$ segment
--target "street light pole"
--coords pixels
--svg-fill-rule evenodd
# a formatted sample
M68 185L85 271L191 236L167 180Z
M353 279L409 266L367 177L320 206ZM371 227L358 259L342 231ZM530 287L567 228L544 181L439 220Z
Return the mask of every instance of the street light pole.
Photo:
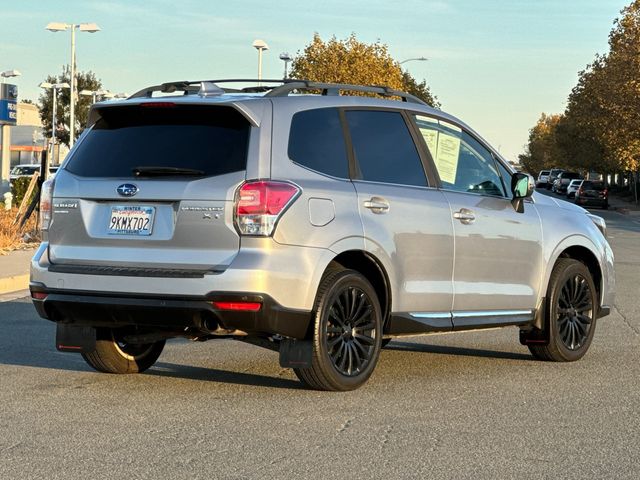
M53 162L55 153L56 132L57 116L57 102L58 90L62 88L70 88L70 86L67 82L53 84L46 82L42 82L39 86L42 88L52 89L52 93L53 100L52 107L52 123L51 146L51 154L49 158L49 162Z
M258 50L258 75L259 85L261 85L262 73L262 55L264 50L268 50L269 48L265 41L260 39L256 39L253 43L252 46Z
M71 43L70 90L70 123L69 127L70 135L69 144L70 148L73 146L75 138L75 118L76 86L76 69L75 36L75 29L77 28L81 31L92 33L100 31L100 28L94 23L71 24L55 22L50 22L45 28L48 30L53 32L71 30Z
M284 74L283 79L287 79L288 75L288 64L292 59L288 52L284 52L279 55L279 59L283 60L284 64Z

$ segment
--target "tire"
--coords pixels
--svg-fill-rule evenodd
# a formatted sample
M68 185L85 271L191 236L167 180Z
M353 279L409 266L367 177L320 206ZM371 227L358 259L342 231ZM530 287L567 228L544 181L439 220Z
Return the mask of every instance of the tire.
M590 273L586 266L577 260L566 258L562 258L557 261L552 272L547 292L545 328L548 334L549 342L545 345L528 345L530 350L534 357L543 360L561 362L576 361L583 357L591 344L595 330L596 320L595 316L598 306L595 286Z
M145 371L155 363L162 352L165 344L165 340L155 342L146 344L130 344L118 339L117 333L113 329L104 328L96 330L96 345L94 351L81 354L85 361L97 371L105 373L123 374L138 373Z
M331 266L320 283L314 308L314 327L312 340L313 350L311 367L294 369L295 373L302 382L313 389L332 391L347 391L357 389L369 379L377 363L381 349L382 331L382 315L380 305L375 291L365 277L356 271Z

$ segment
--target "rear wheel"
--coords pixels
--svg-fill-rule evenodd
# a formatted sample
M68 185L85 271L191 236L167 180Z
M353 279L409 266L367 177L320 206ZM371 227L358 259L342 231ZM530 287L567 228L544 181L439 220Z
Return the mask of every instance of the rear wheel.
M356 271L331 267L323 279L318 290L315 308L315 321L312 341L313 345L313 353L311 367L293 369L299 379L312 388L320 390L342 391L353 390L364 384L372 374L380 354L382 336L382 318L380 305L375 291L366 278Z
M94 351L81 354L86 362L95 369L100 372L117 374L138 373L145 371L155 363L162 352L165 344L164 340L151 343L141 344L127 343L118 332L112 329L104 328L96 330L96 345Z
M538 359L563 362L579 360L586 353L592 341L595 330L595 315L597 308L597 299L595 287L590 273L585 265L575 259L561 258L555 265L551 276L547 293L547 310L548 314L545 327L548 331L549 344L543 345L529 345L530 352Z

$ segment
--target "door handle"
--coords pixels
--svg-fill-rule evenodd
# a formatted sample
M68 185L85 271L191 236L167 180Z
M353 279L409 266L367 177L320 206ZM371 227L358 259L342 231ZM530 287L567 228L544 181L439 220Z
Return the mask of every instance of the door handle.
M370 209L374 213L379 214L388 212L390 208L389 202L385 199L381 197L372 197L368 200L363 202L363 207Z
M475 216L472 211L464 208L462 208L458 211L453 213L453 217L458 220L460 220L461 223L465 224L469 224L475 221Z

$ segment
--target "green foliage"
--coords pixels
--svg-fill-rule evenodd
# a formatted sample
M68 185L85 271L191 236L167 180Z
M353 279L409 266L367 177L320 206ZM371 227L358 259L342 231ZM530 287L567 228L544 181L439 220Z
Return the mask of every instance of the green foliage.
M31 177L20 177L12 181L11 190L12 196L13 194L12 205L19 206L26 193L26 192L31 181ZM36 193L37 189L35 187L29 200L32 200Z
M56 117L56 136L60 142L69 145L69 132L68 127L69 123L70 89L64 88L59 90ZM45 89L38 99L38 105L46 136L50 138L52 129L53 89ZM92 103L92 98L78 95L75 105L75 133L76 139L82 132L87 122L89 109ZM102 89L102 84L92 71L86 72L76 72L76 79L77 91L86 90L96 91ZM55 76L50 75L43 81L50 83L70 83L70 68L65 66L61 75Z
M408 92L422 99L430 105L440 107L437 99L432 94L425 81L419 83L408 73L403 71L398 63L389 54L387 45L377 42L370 44L358 41L354 33L345 40L339 40L334 36L325 43L316 32L311 42L304 50L295 57L292 63L291 77L320 82L379 86L383 85L394 89ZM352 92L352 94L366 96L371 95L363 92Z

